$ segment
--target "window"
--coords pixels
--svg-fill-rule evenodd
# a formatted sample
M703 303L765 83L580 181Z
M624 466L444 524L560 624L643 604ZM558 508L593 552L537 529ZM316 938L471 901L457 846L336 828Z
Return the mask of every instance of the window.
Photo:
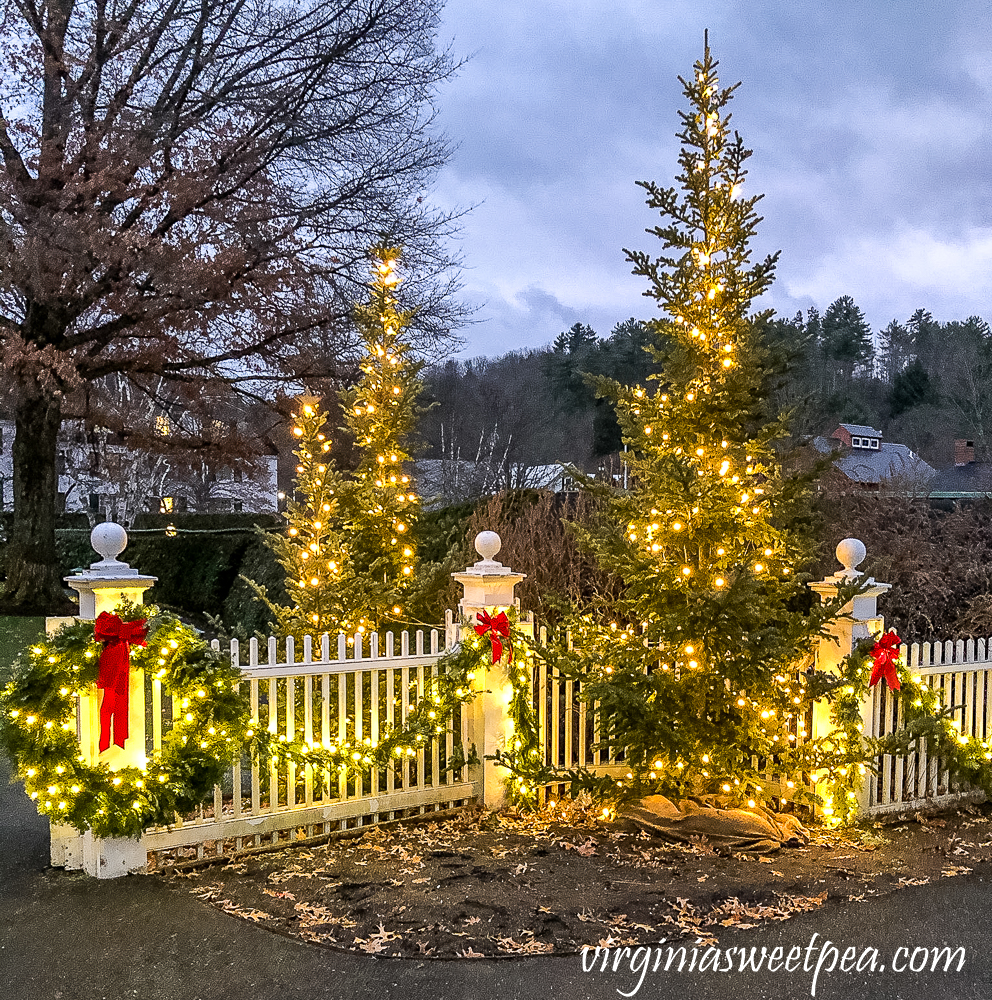
M851 446L856 448L861 447L861 437L851 437Z
M174 498L170 496L160 498L159 506L159 513L161 514L173 512L174 508Z
M155 417L155 430L158 435L163 436L168 436L171 432L171 424L169 416L166 414L161 414Z
M870 447L875 450L879 450L879 439L873 437L870 441Z

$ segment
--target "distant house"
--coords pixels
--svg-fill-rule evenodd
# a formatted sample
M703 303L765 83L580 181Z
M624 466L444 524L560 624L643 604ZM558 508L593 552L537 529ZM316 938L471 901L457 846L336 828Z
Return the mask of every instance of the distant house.
M992 462L975 462L975 448L974 441L965 439L956 439L954 443L954 465L937 473L929 486L931 499L941 500L976 499L992 496Z
M266 454L257 459L253 473L224 466L175 462L165 455L135 450L87 433L82 420L64 420L58 439L58 488L65 512L85 512L93 523L111 518L128 525L139 512L224 512L266 513L278 510L278 457ZM0 418L0 511L13 509L12 454L15 426L12 420Z
M882 432L868 425L842 424L828 438L820 436L814 439L813 445L821 453L839 452L839 456L832 464L848 480L860 489L873 490L892 488L924 490L936 474L935 470L906 445L885 441Z
M531 465L519 464L500 466L490 462L458 459L418 459L413 464L413 473L424 509L430 509L498 493L503 490L526 488L548 490L556 493L573 491L576 487L573 479L560 464Z

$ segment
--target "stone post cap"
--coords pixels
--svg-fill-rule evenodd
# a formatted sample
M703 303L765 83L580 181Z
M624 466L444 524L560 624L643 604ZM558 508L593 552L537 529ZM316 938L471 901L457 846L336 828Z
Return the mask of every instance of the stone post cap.
M484 557L460 573L451 573L452 577L464 587L464 595L458 606L464 615L475 614L469 609L508 606L515 604L514 587L525 578L526 574L517 573L492 558L501 548L501 540L495 532L483 531L477 537L475 543L477 551Z
M523 574L514 574L511 568L504 565L493 558L499 551L502 543L499 535L493 531L482 531L477 535L474 543L477 551L483 558L467 568L460 574L451 574L457 578L462 575L485 576L498 576L515 575L523 579Z
M90 564L87 576L108 577L120 577L139 576L138 571L117 558L129 543L127 533L122 526L114 522L104 522L94 527L89 538L93 549L103 558Z
M836 558L841 564L843 569L833 574L833 578L852 581L864 574L855 568L862 563L866 556L866 547L861 540L853 538L847 538L839 542L835 551Z
M854 538L845 538L836 546L835 554L843 568L822 580L808 584L811 590L822 595L825 601L831 593L835 593L838 586L857 582L865 575L855 568L862 563L866 556L866 547L861 540ZM854 600L859 601L863 598L873 598L881 595L891 588L891 584L880 583L870 576L863 582L867 585L865 591Z

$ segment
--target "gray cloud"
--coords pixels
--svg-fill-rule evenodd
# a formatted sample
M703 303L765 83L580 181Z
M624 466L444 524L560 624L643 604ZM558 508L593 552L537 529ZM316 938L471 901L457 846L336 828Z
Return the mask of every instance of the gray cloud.
M684 103L676 76L690 73L707 25L725 84L744 80L733 104L734 122L752 149L750 185L765 194L756 255L783 250L769 304L786 314L851 293L877 328L922 306L945 319L992 312L992 141L992 28L985 3L969 0L940 7L918 0L869 5L859 2L670 2L583 0L572 2L449 0L445 26L458 51L477 53L442 97L443 124L462 147L440 181L437 197L445 205L482 202L465 227L466 285L470 297L485 304L466 336L465 356L542 345L574 321L588 322L602 333L630 315L648 318L657 312L623 258L622 247L658 248L643 230L656 222L633 182L647 178L670 184L677 169L677 111Z

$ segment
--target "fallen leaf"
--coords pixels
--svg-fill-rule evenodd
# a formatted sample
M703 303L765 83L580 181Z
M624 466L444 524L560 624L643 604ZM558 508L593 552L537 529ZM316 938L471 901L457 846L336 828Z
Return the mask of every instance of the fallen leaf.
M954 866L950 866L942 870L941 875L943 877L952 877L969 873L973 870L968 867Z

